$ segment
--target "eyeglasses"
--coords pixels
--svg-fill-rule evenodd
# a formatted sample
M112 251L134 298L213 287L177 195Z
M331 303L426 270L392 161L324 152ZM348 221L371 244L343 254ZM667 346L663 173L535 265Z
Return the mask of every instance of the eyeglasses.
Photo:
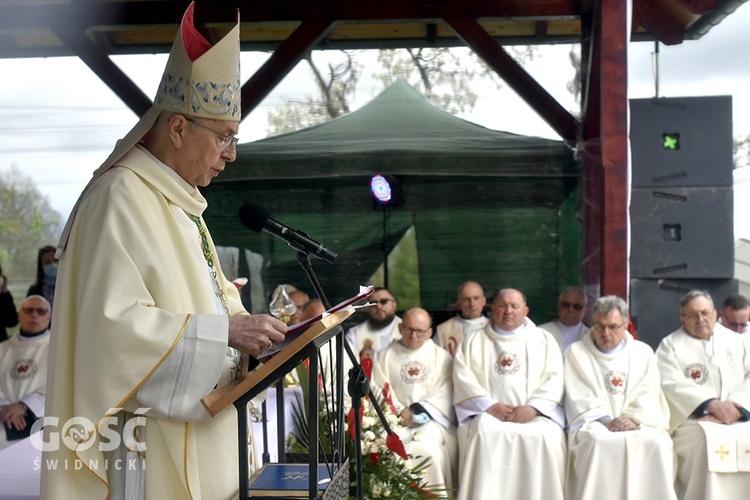
M581 311L583 309L584 305L580 303L572 303L565 301L560 301L559 304L561 308L566 309L572 308L577 311Z
M43 316L49 313L49 309L40 307L22 307L21 310L26 314L30 315L34 313L38 314L39 316Z
M188 116L184 116L187 121L194 125L205 129L218 135L221 139L220 148L224 151L232 145L236 145L240 139L238 137L224 134L206 126L197 122L196 120Z
M744 322L727 322L723 325L733 330L743 332L747 330L748 326L750 326L750 323Z
M695 321L702 317L703 318L709 318L714 312L714 310L706 310L702 311L697 311L681 315L685 318L691 321Z
M404 334L409 335L413 333L415 333L418 335L423 335L429 332L431 328L425 329L417 329L409 327L403 327L403 330Z
M384 306L386 305L390 302L395 302L395 300L387 298L383 298L372 302L374 303L372 304L381 304L379 305Z
M607 330L614 332L616 332L626 326L626 323L620 324L621 325L613 324L607 325L596 323L592 326L595 330L601 333L605 332Z

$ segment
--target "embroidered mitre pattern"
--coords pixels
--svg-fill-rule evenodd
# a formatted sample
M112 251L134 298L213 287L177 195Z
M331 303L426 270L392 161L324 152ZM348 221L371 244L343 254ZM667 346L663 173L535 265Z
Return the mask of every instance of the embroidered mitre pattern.
M195 114L208 114L219 119L224 119L228 116L235 117L239 115L240 89L239 82L233 83L218 83L210 81L189 81L185 78L165 72L160 83L159 90L155 100L160 107L174 111L183 110L187 101L191 110Z

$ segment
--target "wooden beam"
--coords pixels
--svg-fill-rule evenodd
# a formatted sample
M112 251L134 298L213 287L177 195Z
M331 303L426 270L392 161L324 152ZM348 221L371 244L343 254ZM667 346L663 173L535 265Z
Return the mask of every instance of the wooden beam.
M686 28L695 21L698 17L671 0L633 0L633 27L642 26L661 42L667 45L675 45L684 42Z
M459 37L481 57L489 66L493 68L514 91L520 96L566 141L571 144L575 143L577 132L577 123L575 118L564 108L520 66L475 20L464 18L445 18L445 22L449 24Z
M335 23L327 18L317 18L302 23L278 48L264 64L242 87L241 101L242 109L242 118L246 117L296 65L330 30Z
M628 194L630 189L628 174L628 130L627 123L628 109L627 86L627 46L629 38L626 2L619 0L602 0L597 3L602 7L597 20L597 32L601 34L601 148L602 170L602 244L600 257L601 265L601 295L614 294L624 298L628 298Z
M518 18L559 19L579 16L578 0L536 0L514 1L480 0L421 0L415 1L393 0L283 0L236 0L232 2L217 2L213 0L196 0L196 14L202 23L231 23L232 17L227 16L228 9L239 8L241 21L247 23L278 21L301 21L318 17L326 17L341 21L433 19L462 15L473 18ZM39 28L63 25L75 22L82 27L117 25L177 25L186 7L185 0L173 0L115 1L99 1L41 4L26 2L0 6L0 29Z
M74 26L68 26L67 28L57 27L54 34L73 51L131 110L140 118L152 106L152 102L138 86L115 64L109 58L81 29Z
M582 100L580 140L578 144L578 148L583 176L583 259L581 265L582 282L590 304L601 295L601 277L602 205L601 122L601 44L600 27L595 20L598 14L589 1L582 14L581 21L581 92Z

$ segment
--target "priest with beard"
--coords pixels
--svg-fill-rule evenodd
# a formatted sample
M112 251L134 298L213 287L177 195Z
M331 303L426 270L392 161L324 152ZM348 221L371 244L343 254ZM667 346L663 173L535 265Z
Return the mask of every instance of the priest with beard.
M370 306L367 310L368 318L363 322L350 328L346 334L346 338L355 353L362 359L371 359L375 352L382 350L393 341L401 338L398 326L402 321L396 314L398 303L389 290L378 286L369 299Z

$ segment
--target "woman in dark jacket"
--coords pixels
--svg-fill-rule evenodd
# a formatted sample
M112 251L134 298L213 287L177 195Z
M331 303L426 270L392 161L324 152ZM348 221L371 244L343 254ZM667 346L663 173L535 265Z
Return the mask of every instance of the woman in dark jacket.
M1 278L0 287L0 342L8 339L6 328L15 327L18 323L17 311L12 296L7 287L7 277L2 273L2 269L0 266L0 274Z

